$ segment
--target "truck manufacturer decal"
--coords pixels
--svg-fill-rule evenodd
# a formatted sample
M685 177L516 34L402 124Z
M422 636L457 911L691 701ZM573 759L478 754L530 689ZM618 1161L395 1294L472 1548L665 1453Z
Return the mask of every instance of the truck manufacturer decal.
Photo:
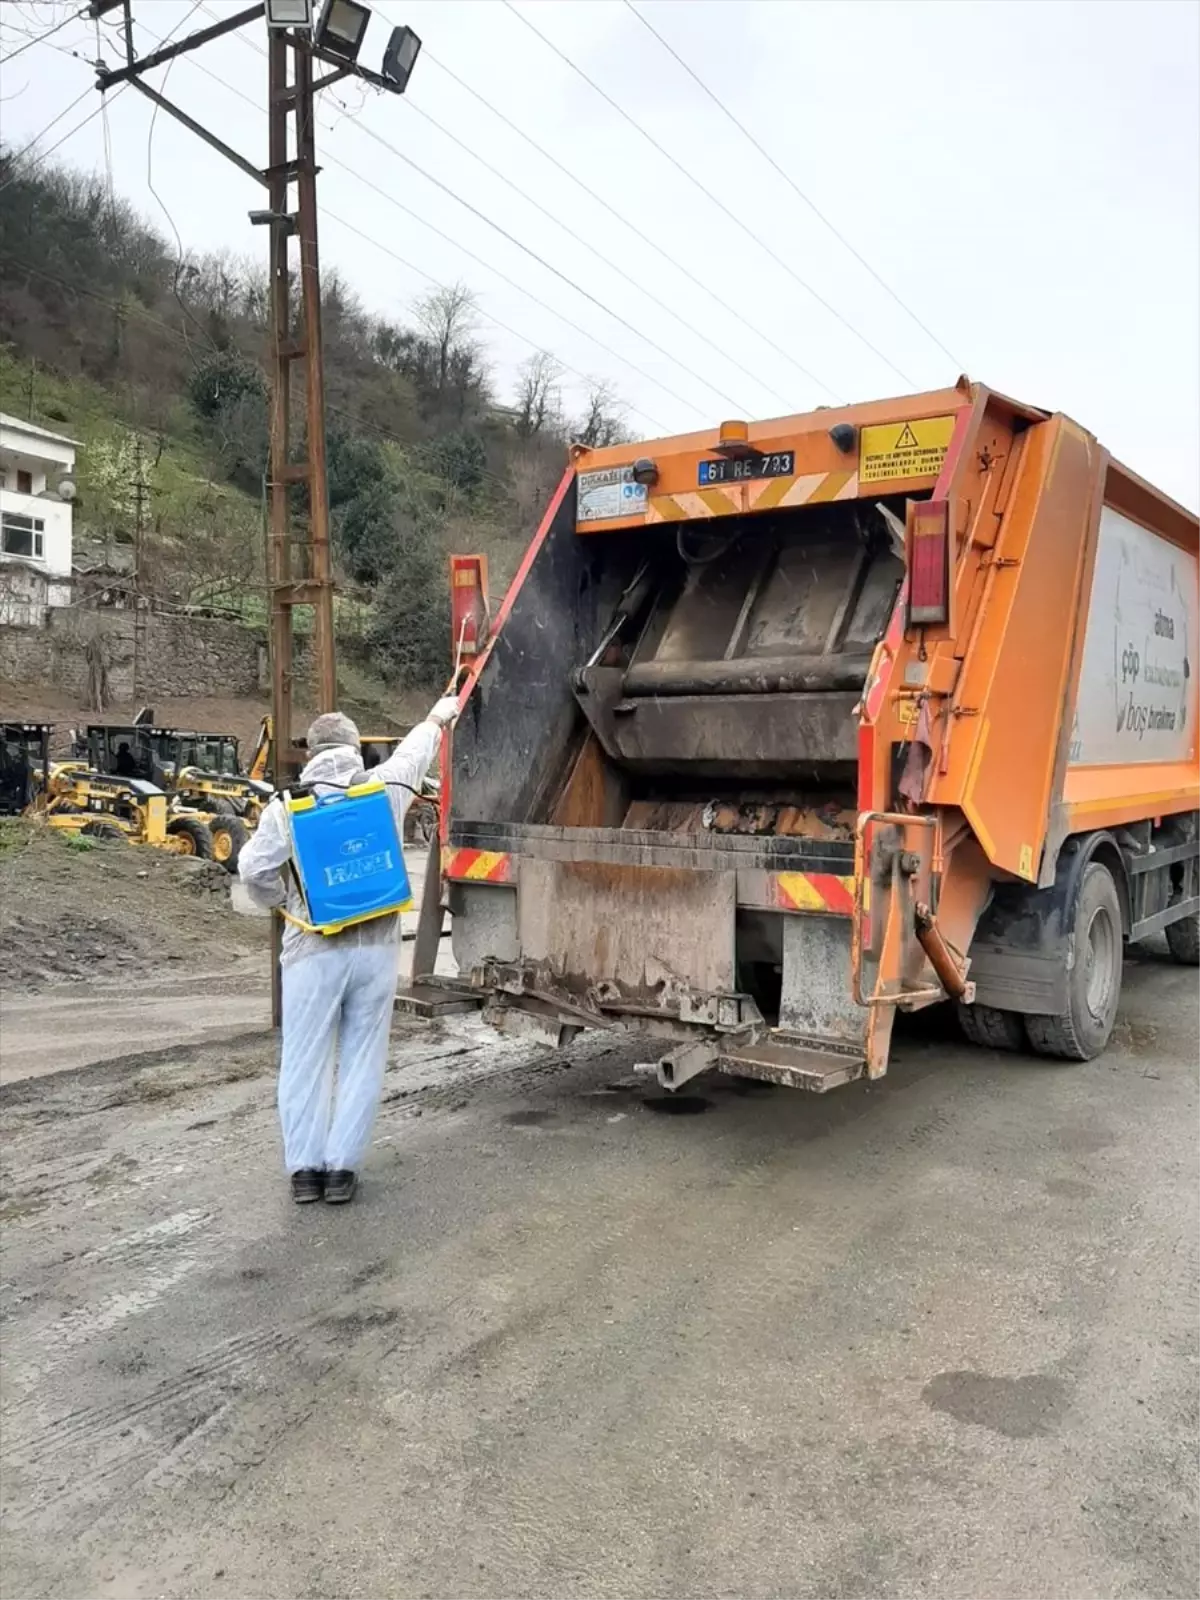
M937 476L947 453L957 417L949 415L900 423L894 423L864 427L860 435L859 480L864 483Z
M1069 760L1075 766L1188 760L1195 754L1196 649L1197 629L1197 558L1160 538L1109 507L1103 507Z

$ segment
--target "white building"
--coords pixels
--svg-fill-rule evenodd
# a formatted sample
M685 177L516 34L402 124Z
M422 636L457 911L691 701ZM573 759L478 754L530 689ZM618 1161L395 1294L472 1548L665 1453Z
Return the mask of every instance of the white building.
M41 624L48 606L69 604L71 598L73 477L77 442L19 418L0 413L0 623Z

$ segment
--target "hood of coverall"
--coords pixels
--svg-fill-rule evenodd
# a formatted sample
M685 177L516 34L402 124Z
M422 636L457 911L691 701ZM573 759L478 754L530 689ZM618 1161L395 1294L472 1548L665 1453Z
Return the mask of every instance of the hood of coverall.
M301 784L327 785L331 788L343 789L365 774L360 750L350 745L337 745L321 750L308 761L301 772L300 779Z

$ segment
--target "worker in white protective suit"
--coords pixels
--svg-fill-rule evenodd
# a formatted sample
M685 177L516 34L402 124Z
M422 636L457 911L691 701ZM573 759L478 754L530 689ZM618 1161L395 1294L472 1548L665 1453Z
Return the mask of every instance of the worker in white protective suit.
M282 1045L278 1098L285 1161L295 1202L350 1202L380 1099L398 974L401 920L398 914L369 920L332 935L310 933L288 920L282 939ZM269 803L253 836L241 851L237 871L251 898L263 908L285 908L289 916L303 920L305 908L288 867L292 843L280 798ZM370 770L369 778L385 783L398 829L438 750L443 729L453 724L459 712L456 697L446 697L401 741L389 758ZM345 789L364 777L359 731L351 719L337 712L317 716L307 734L308 761L299 780L320 792Z

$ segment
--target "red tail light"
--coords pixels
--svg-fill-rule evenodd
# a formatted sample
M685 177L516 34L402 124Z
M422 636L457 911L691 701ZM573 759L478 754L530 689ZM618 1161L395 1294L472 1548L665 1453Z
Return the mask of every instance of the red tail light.
M909 579L909 626L947 625L949 621L949 504L944 500L922 502L909 502L907 535Z

